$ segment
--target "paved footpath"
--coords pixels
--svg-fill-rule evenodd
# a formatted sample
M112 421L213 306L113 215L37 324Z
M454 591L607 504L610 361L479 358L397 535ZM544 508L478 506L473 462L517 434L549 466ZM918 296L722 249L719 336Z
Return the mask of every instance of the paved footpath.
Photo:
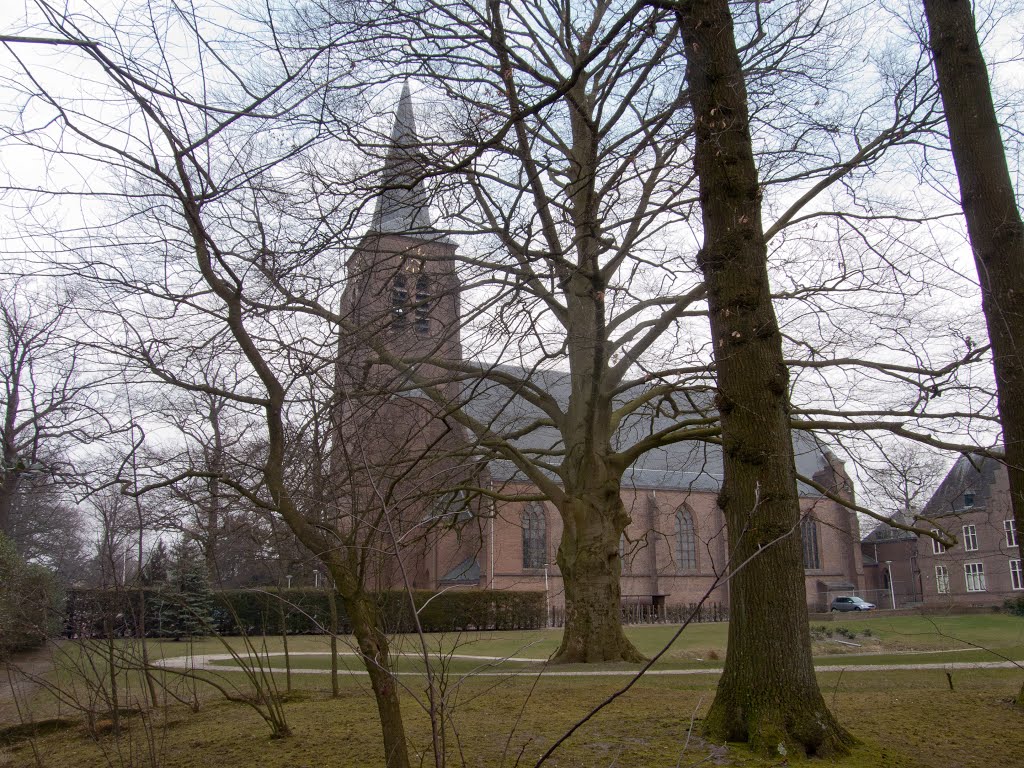
M446 655L445 659L460 659L480 662L480 668L465 675L506 677L512 676L577 677L616 677L635 676L638 670L633 669L605 670L552 670L548 669L523 671L506 670L498 671L485 671L491 667L510 662L520 663L543 664L543 659L516 657L492 657L454 654ZM815 665L816 672L870 672L908 670L945 670L1021 668L1024 662L1006 661L956 662L939 663ZM172 657L155 661L155 665L176 669L203 669L224 672L232 672L232 666L224 663L234 660L230 653ZM644 675L657 676L694 675L720 675L722 668L703 668L699 669L649 669ZM291 674L329 674L331 669L291 668ZM328 652L295 652L289 656L311 656L328 657ZM283 674L287 670L282 667L262 667L263 671ZM338 670L346 674L365 674L364 670ZM423 672L397 672L396 675L417 676ZM338 653L342 656L357 656L356 652ZM282 653L274 653L269 658L282 657ZM260 661L265 662L267 657L261 657ZM405 654L416 658L420 658L413 654Z

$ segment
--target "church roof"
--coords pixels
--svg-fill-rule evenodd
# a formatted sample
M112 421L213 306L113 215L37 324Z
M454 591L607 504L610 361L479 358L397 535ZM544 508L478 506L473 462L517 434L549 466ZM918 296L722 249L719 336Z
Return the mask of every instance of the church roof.
M721 446L696 440L690 440L667 445L643 454L624 473L622 486L635 488L716 492L720 490L723 476ZM539 409L504 385L483 378L467 386L463 409L471 417L488 425L498 434L515 435L514 444L527 455L542 457L545 452L560 452L564 447L557 427L534 423L545 416ZM615 437L615 448L624 449L645 436L669 428L678 421L700 417L699 411L713 416L709 395L705 389L674 395L669 403L664 399L644 407L623 419ZM552 395L564 413L569 400L570 378L568 372L553 370L531 370L510 366L499 366L500 370ZM807 432L793 431L797 472L809 478L828 466L824 445ZM497 481L526 480L514 464L506 459L489 462L489 472ZM799 491L802 496L820 496L819 492L800 482ZM640 391L630 391L618 397L616 402L623 403L639 395ZM551 462L557 464L560 457L553 456Z
M417 134L411 94L408 81L403 87L396 112L387 153L382 170L380 190L371 226L373 232L398 234L414 237L421 235L429 236L431 240L447 242L446 238L433 227L429 209L429 199L424 181L425 167L421 143Z

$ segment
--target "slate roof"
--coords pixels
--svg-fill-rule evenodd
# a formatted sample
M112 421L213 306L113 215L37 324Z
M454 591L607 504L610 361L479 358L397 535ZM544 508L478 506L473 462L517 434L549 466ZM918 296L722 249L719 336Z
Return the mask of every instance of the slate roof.
M649 489L684 490L715 492L720 489L722 481L722 459L720 446L693 440L676 443L644 453L624 474L622 486ZM539 408L507 387L489 380L482 380L465 387L466 397L463 407L468 415L487 424L497 433L508 435L528 428L545 415ZM711 394L706 390L695 390L688 395L681 393L648 405L624 419L616 435L616 448L627 448L641 438L672 426L677 421L698 418L701 411L713 416L709 407ZM564 413L570 394L570 378L568 372L553 370L532 370L511 366L495 366L496 370L529 382L532 386L552 395ZM806 477L812 477L827 465L824 446L808 433L793 431L797 471ZM558 430L554 426L540 425L514 439L514 444L525 453L539 456L542 451L560 451L564 448ZM490 461L489 470L496 480L526 479L509 460ZM639 388L621 395L616 401L623 404L642 392ZM799 491L802 496L821 496L818 492L801 483Z
M429 209L429 200L424 181L424 164L422 156L422 146L416 132L416 125L409 85L406 81L402 90L391 134L388 150L382 170L380 191L370 230L374 232L399 234L407 236L427 236L434 242L449 242L447 237L434 229Z
M1002 469L1002 462L993 458L965 455L958 459L924 507L922 514L930 518L962 514L966 511L975 511L985 509L989 503L996 479L996 473ZM965 507L964 496L968 491L973 494L973 504L969 507Z
M482 570L480 565L475 557L471 556L464 560L440 578L439 583L443 585L468 584L478 584Z
M898 528L884 522L880 522L861 540L866 543L877 543L906 540L916 540L918 535ZM912 515L908 515L902 512L897 512L890 516L897 522L906 525L913 525L915 521Z

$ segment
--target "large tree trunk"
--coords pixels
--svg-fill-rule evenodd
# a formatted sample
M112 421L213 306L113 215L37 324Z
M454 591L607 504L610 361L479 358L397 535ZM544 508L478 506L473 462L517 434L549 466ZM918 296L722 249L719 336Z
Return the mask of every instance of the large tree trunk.
M766 243L761 223L760 192L749 132L746 94L727 0L695 0L679 13L687 57L687 76L696 129L695 167L699 178L705 240L698 259L706 281L718 387L717 404L721 415L724 479L719 501L728 525L732 567L738 569L730 582L731 610L728 651L717 694L705 723L713 738L747 742L760 753L797 752L818 755L843 753L852 740L828 711L819 689L812 663L799 528L800 514L789 424L788 377L769 287Z
M982 303L991 344L1013 511L1019 542L1024 534L1024 361L1017 343L1024 342L1024 228L1014 193L992 99L986 67L978 41L975 23L969 0L924 0L930 43L949 132L952 153L960 185L962 205L981 287ZM1024 686L1017 702L1024 707Z
M591 663L613 661L639 662L644 658L626 637L621 624L621 604L619 539L629 520L621 501L620 488L618 482L609 482L605 489L587 497L567 498L561 511L564 527L557 558L565 586L566 620L561 644L552 661L556 663Z

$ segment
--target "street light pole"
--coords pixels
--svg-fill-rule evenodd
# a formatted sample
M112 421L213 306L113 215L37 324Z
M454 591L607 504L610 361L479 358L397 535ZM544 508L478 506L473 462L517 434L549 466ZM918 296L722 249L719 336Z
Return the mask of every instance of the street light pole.
M892 561L890 560L885 561L887 567L889 579L889 586L892 609L896 610L896 605L894 583L891 569Z
M549 592L549 563L545 562L544 567L545 604L546 610L546 626L551 627L551 616Z

